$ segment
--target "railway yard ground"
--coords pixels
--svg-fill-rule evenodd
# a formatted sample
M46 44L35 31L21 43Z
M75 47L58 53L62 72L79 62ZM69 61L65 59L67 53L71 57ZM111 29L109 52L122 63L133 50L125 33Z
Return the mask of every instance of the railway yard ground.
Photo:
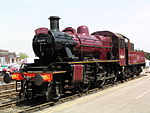
M145 75L123 83L117 83L116 85L112 86L113 85L105 87L100 90L98 88L90 90L84 94L77 94L66 97L61 99L57 102L56 103L50 102L49 103L42 101L44 102L39 102L40 99L40 101L44 98L37 99L31 102L24 101L20 102L18 102L16 98L17 98L18 93L13 92L15 88L15 83L13 86L13 82L10 86L8 86L4 84L3 83L4 87L0 87L1 92L0 101L0 113L24 113L28 112L43 113L150 113L150 73L146 73L144 72L140 75ZM34 103L39 103L37 104Z

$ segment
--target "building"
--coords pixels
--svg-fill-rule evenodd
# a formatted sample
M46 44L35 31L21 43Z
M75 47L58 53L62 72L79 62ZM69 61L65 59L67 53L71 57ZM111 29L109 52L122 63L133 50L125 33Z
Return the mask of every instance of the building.
M17 62L16 61L17 56L15 52L9 52L9 50L6 50L0 49L0 64L3 65L13 63Z

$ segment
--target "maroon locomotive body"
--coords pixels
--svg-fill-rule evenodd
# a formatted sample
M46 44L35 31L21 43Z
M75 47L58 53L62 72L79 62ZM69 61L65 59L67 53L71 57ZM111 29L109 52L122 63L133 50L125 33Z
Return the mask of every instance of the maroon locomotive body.
M91 35L90 36L89 31L87 26L79 26L77 30L77 34L75 29L70 27L64 29L63 31L69 34L74 37L73 39L77 44L77 45L74 50L74 51L76 55L77 56L81 58L86 56L87 57L93 58L101 60L105 60L109 59L107 57L108 53L111 53L112 45L112 41L111 37L96 35ZM84 56L81 55L83 52Z
M60 18L56 16L53 16L48 19L50 19L50 30L47 28L39 28L35 30L35 35L33 39L33 50L35 54L40 59L35 59L34 63L23 63L20 69L20 72L11 73L6 73L4 76L4 80L7 84L13 80L17 82L21 82L21 89L19 95L20 98L25 98L30 99L37 95L42 94L46 96L47 101L60 98L67 90L74 92L84 92L93 87L101 87L108 83L114 83L118 80L124 80L127 78L137 76L142 72L142 68L145 64L145 57L144 52L134 50L134 46L127 37L120 34L107 31L98 31L90 34L87 26L78 26L77 31L71 27L66 28L62 31L59 30L59 20Z
M85 55L87 52L87 56L96 58L100 60L107 60L114 59L118 59L119 61L120 66L132 65L137 64L143 64L145 61L145 56L144 52L139 51L135 51L134 48L131 48L131 44L129 39L124 36L120 34L115 33L108 31L102 31L94 32L91 36L87 27L85 26L79 26L77 30L77 34L75 29L71 27L68 27L63 30L63 32L65 32L69 34L74 37L73 39L77 42L77 46L76 46L74 51L81 54L83 51Z

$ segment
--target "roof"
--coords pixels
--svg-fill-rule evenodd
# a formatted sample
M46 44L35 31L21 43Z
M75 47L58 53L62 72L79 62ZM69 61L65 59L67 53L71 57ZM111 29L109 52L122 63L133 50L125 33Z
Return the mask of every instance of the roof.
M99 35L111 37L122 38L120 39L128 38L123 35L118 33L116 33L109 31L97 31L91 34L94 35Z
M0 55L11 55L16 56L16 53L14 52L0 52Z

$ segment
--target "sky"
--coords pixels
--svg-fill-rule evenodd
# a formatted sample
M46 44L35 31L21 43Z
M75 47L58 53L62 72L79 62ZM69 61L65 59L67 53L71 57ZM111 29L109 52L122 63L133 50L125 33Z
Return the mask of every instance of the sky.
M150 0L72 0L15 0L1 0L0 5L0 49L5 49L18 54L20 52L26 53L29 56L34 56L34 53L32 49L32 40L35 34L34 30L40 27L45 27L49 28L50 24L48 18L51 16L58 16L61 18L60 23L60 30L62 30L66 27L72 27L76 28L81 25L87 25L91 34L96 31L101 31L106 30L121 34L129 38L131 42L135 44L135 48L146 51L146 52L150 52Z

